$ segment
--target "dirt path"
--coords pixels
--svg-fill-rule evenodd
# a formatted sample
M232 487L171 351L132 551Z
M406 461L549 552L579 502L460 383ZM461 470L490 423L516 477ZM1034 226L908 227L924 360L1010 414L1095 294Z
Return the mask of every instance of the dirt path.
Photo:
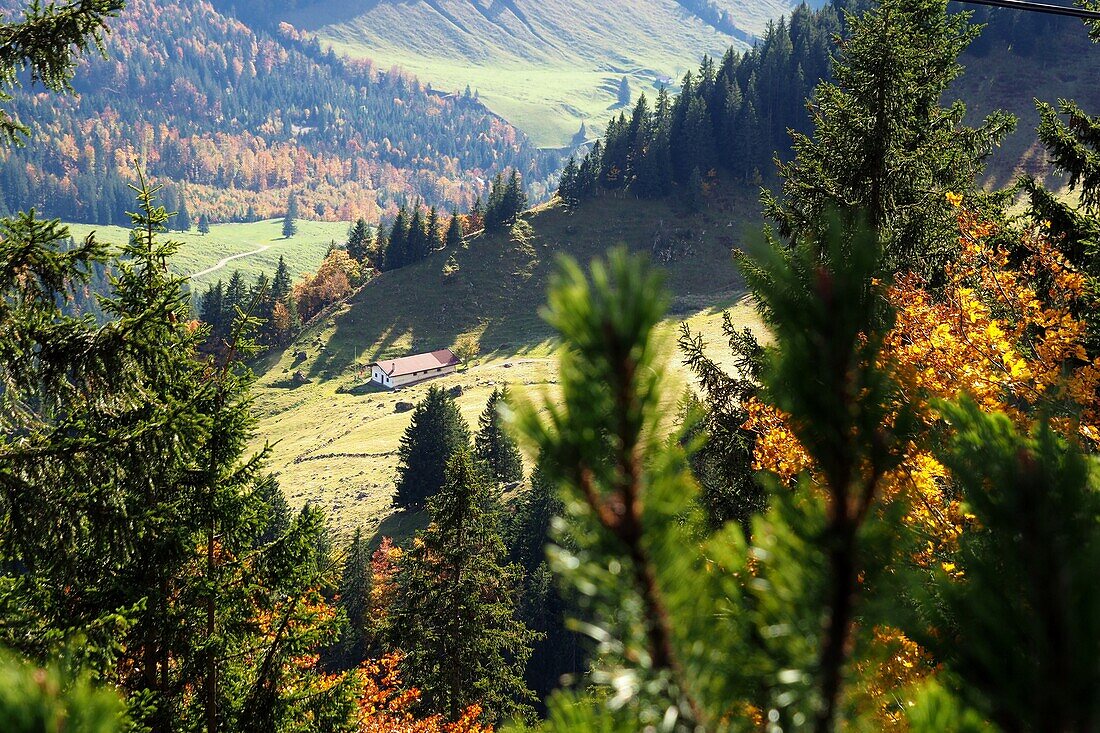
M197 278L218 270L222 268L232 261L258 254L270 249L271 245L263 245L255 250L226 257L221 259L215 265L198 272L189 274L188 278Z

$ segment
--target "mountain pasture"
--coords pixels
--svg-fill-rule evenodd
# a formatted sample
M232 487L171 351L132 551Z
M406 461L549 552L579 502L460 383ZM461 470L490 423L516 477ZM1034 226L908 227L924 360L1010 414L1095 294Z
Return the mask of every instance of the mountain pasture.
M309 502L325 508L337 533L344 534L361 525L368 534L405 534L417 518L394 513L390 505L399 441L412 413L398 411L398 403L415 404L432 384L461 389L456 401L472 427L495 386L508 385L517 396L553 393L557 381L552 334L538 315L559 254L568 254L585 263L617 243L666 257L667 284L673 296L666 325L671 379L687 382L673 341L681 321L703 333L716 360L728 355L721 331L722 313L728 309L737 325L756 326L756 319L731 256L751 233L751 222L740 212L752 210L750 198L719 188L702 214L688 216L672 201L653 202L609 196L573 215L555 203L530 211L512 236L472 236L460 249L438 251L419 264L379 275L348 300L315 319L288 349L271 354L257 367L256 406L260 419L257 433L272 444L271 464L293 505ZM480 340L480 355L457 374L392 392L367 384L372 360L450 346L463 338ZM308 382L293 379L298 371Z

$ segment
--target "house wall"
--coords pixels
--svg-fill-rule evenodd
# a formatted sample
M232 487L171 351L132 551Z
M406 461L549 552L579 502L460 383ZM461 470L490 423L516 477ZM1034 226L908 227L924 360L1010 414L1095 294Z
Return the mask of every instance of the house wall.
M372 382L374 382L387 387L394 387L389 377L377 366L372 367Z
M421 381L427 379L453 373L457 370L455 366L448 366L394 377L392 379L392 387L399 387Z

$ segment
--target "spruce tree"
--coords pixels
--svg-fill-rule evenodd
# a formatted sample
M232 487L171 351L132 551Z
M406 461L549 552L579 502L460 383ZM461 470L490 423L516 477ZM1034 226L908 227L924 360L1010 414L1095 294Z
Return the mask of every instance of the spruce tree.
M456 248L462 244L464 240L464 235L462 221L458 214L457 209L452 211L445 237L445 246L449 249Z
M349 229L348 237L346 247L348 254L359 263L363 263L367 261L370 242L370 231L364 218L360 217L355 222Z
M240 315L247 313L249 307L248 296L248 291L243 274L238 270L234 270L227 284L223 310L224 316L228 321L227 328L231 328Z
M286 265L284 257L281 254L277 266L271 285L271 297L276 302L284 302L289 296L291 292L292 284L288 266Z
M522 599L519 605L519 617L529 628L544 636L534 643L526 675L529 685L540 699L546 699L551 692L561 686L563 676L580 674L587 668L586 653L580 636L567 628L566 617L572 610L566 602L553 578L547 559L547 549L554 541L553 518L565 516L565 509L545 472L537 464L531 474L529 488L514 500L514 509L506 524L506 541L509 559L523 568Z
M407 264L414 264L424 259L427 255L428 241L427 243L426 225L420 201L417 201L412 210L412 214L410 218L407 241Z
M1078 203L1072 203L1056 192L1047 189L1032 176L1024 177L1021 182L1030 199L1029 215L1034 222L1050 231L1054 243L1071 264L1083 272L1090 280L1094 289L1100 281L1100 154L1100 117L1088 114L1072 101L1062 101L1057 107L1041 102L1036 102L1040 117L1038 136L1056 167L1068 180L1069 189L1079 192ZM1085 318L1089 328L1087 347L1091 359L1100 354L1100 314L1094 309L1086 309Z
M514 440L504 429L500 412L507 399L507 388L494 388L478 422L478 430L474 437L475 457L484 465L488 476L499 484L506 484L521 481L523 477L522 457Z
M285 214L282 225L282 237L289 238L293 236L297 233L297 229L298 207L296 194L292 191L289 195Z
M353 539L346 552L338 589L339 604L347 617L348 625L341 642L339 652L342 664L346 667L357 667L365 658L369 639L371 578L371 554L366 542L363 540L361 528L357 527Z
M536 635L515 618L517 589L521 578L519 567L507 564L505 547L499 532L499 496L476 468L467 446L455 450L447 461L443 488L429 503L431 523L412 544L400 566L397 595L389 613L391 644L404 653L402 667L406 681L421 691L421 703L428 711L455 719L470 705L479 704L488 723L531 714L532 696L522 678Z
M502 173L497 173L491 183L489 199L485 206L484 215L485 231L494 232L503 229L507 221L507 215L505 211L505 192L506 186Z
M409 242L409 221L407 208L402 204L393 222L387 240L384 261L384 270L391 270L398 269L410 263L408 248Z
M432 386L413 412L411 422L402 437L398 451L399 462L394 502L398 507L409 509L419 509L440 490L444 481L444 472L448 458L459 448L468 447L470 439L469 430L454 401L442 387Z
M521 176L516 169L512 169L505 189L502 206L505 225L510 226L515 223L518 218L527 208L528 200Z
M577 207L580 202L580 198L578 194L578 184L579 168L577 164L575 156L570 156L561 174L557 191L558 196L567 209L572 209Z
M827 209L861 208L882 237L887 270L915 270L935 281L958 244L955 216L945 194L976 194L976 178L988 153L1015 124L1010 115L991 113L977 128L963 125L965 107L960 101L943 108L940 100L962 70L957 58L979 31L967 24L968 13L946 13L946 0L884 0L861 15L850 18L851 31L834 66L835 81L820 84L813 95L813 135L794 134L795 159L778 170L784 180L782 197L765 196L765 212L777 222L780 234L787 238L815 234Z
M198 226L198 232L204 236L210 232L210 224L207 215L204 213L200 215Z
M92 238L60 259L50 252L59 235L55 223L44 228L29 215L8 223L0 248L0 272L41 271L32 286L0 280L6 318L17 330L0 329L0 350L34 346L36 361L0 360L7 385L0 422L6 446L0 470L6 531L0 567L22 569L0 580L0 641L41 660L53 653L51 639L65 639L74 628L85 630L87 642L76 648L89 670L133 695L138 725L168 731L187 719L212 731L232 720L243 729L260 712L276 726L291 725L305 713L284 692L290 650L305 648L328 632L297 602L319 581L312 559L299 551L317 525L313 517L299 517L260 564L241 561L255 549L266 504L259 490L261 457L245 453L253 429L246 372L233 363L205 358L197 351L205 331L193 328L184 282L165 266L180 245L161 241L169 213L154 204L155 190L141 184L131 240L112 264L118 272L104 301L107 325L51 314L46 331L35 324L60 301L56 289L80 280L81 261L102 252ZM258 607L287 618L287 631L272 639L256 628ZM34 620L11 635L11 618ZM250 354L248 342L235 336L235 351ZM79 267L71 276L57 277L71 266Z
M626 181L627 185L634 181L638 168L642 161L651 142L653 130L651 117L646 96L641 94L635 106L625 134L628 147L626 162Z
M23 8L22 18L16 22L5 22L0 25L7 40L6 51L0 63L0 102L8 102L13 98L7 91L19 85L17 72L29 70L31 78L51 92L58 93L73 92L71 81L79 57L95 50L105 56L104 39L108 20L118 15L124 6L122 0L90 0L76 4L49 4L35 3ZM4 109L0 114L0 139L9 144L22 142L30 135L30 129Z
M176 218L176 228L182 232L189 232L192 226L192 222L190 214L186 204L186 198L181 194L179 197L179 203L178 212Z
M438 208L433 205L430 209L427 220L426 228L427 254L436 250L443 244L443 233L439 216Z

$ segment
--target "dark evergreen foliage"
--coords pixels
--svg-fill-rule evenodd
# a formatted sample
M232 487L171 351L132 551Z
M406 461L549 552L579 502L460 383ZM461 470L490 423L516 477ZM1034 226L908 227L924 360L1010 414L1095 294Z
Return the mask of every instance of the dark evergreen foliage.
M976 193L976 179L988 154L1015 122L1005 113L992 113L977 127L964 126L965 107L959 100L944 108L940 103L952 81L963 71L957 59L979 30L968 25L966 14L947 14L945 0L888 0L851 19L850 31L834 66L835 81L817 87L812 104L814 133L794 135L795 160L780 166L783 188L781 197L765 196L765 212L778 223L779 234L789 239L818 234L809 230L820 225L827 210L861 209L883 239L886 271L916 271L935 283L957 246L956 223L945 193Z
M490 478L499 484L508 484L523 480L522 458L514 439L505 431L500 411L507 399L507 388L494 388L478 421L478 430L474 438L475 457L482 464Z
M285 239L294 236L297 232L297 226L298 210L297 197L293 191L289 195L286 208L286 212L283 219L282 228L282 235Z
M528 201L519 172L513 168L506 181L503 174L498 174L492 182L488 201L483 214L486 231L501 231L510 228L515 222L519 216L527 207Z
M459 247L464 241L464 234L462 221L458 214L457 209L452 211L445 237L445 246L449 248Z
M359 217L349 229L346 247L349 255L354 259L361 264L369 262L369 253L371 242L371 235L365 219Z
M264 606L296 620L304 612L282 602L315 588L325 571L309 549L322 523L317 512L304 512L282 528L272 480L262 473L262 455L246 454L253 424L248 395L249 376L233 362L251 348L239 329L226 357L212 362L197 352L204 332L191 327L184 282L165 267L179 244L159 240L169 214L152 202L156 189L141 188L131 241L111 266L118 270L104 301L107 324L57 312L58 295L82 278L87 263L103 259L105 250L92 239L66 252L55 246L65 238L61 227L25 215L4 222L0 270L18 279L1 284L0 352L5 384L0 467L0 505L5 527L2 567L9 569L0 584L0 609L19 624L2 623L3 642L40 661L55 651L54 643L71 637L85 667L129 692L138 723L167 731L234 720L241 729L253 729L257 719L291 721L298 705L281 691L285 660L307 641L289 626L273 638L256 636L254 610ZM30 348L39 356L32 361L19 356ZM28 282L20 272L37 273Z
M671 101L663 88L651 113L640 97L629 120L621 113L609 121L601 148L591 150L570 174L561 178L558 194L570 207L596 195L600 189L627 189L639 196L657 198L668 194L675 187L688 188L696 168L704 179L713 171L723 171L748 184L773 171L773 156L785 157L791 149L790 131L809 132L811 121L803 103L820 79L829 79L834 36L840 32L841 20L832 4L814 12L804 5L794 10L789 18L770 24L762 39L749 51L739 55L731 49L718 64L705 57L698 72L685 75L678 97Z
M531 714L532 695L522 677L536 635L515 618L517 591L522 577L520 568L507 563L506 550L498 529L500 516L499 497L489 481L478 472L467 446L460 446L448 457L442 489L428 504L431 522L428 529L418 534L400 565L397 596L389 612L391 645L405 653L402 668L408 683L420 689L423 708L456 719L470 704L481 704L488 722Z
M574 610L567 604L554 580L547 561L546 548L553 540L551 527L553 519L564 515L564 509L545 473L537 465L530 476L530 488L514 501L512 513L507 523L506 541L510 560L522 567L524 572L519 616L527 627L544 636L534 643L525 679L541 701L545 700L552 691L562 686L562 677L582 674L587 666L587 653L583 638L566 627L566 616Z
M402 437L398 452L399 462L394 503L401 508L422 509L429 499L437 494L443 485L445 468L451 455L461 448L468 448L470 441L469 430L454 401L442 387L432 386L413 412L411 422Z
M1071 264L1085 273L1095 288L1100 279L1100 186L1100 116L1090 115L1073 102L1064 101L1057 107L1037 101L1040 118L1038 137L1047 149L1054 166L1066 176L1070 189L1079 192L1079 201L1076 205L1054 191L1047 189L1033 177L1024 177L1021 182L1030 199L1029 215L1034 223L1048 228L1057 246ZM1100 355L1100 314L1093 308L1083 314L1089 329L1087 344L1090 359Z
M340 664L345 668L357 667L366 657L370 631L371 553L362 536L361 528L356 528L352 543L348 546L338 587L338 602L347 617L347 626L340 643L338 650Z

